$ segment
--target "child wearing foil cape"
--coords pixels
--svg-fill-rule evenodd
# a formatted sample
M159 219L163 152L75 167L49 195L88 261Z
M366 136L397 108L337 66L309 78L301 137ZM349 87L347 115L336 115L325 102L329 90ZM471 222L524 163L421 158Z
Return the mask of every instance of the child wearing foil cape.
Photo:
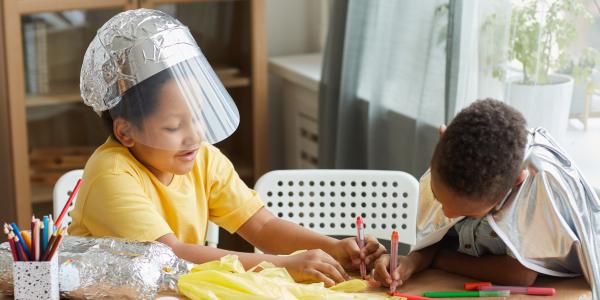
M446 129L440 128L440 139L433 156L430 170L421 178L419 211L417 218L417 249L408 255L399 257L399 267L390 274L388 269L389 255L384 255L376 262L375 277L385 284L391 284L392 280L404 281L429 266L496 284L528 286L533 284L539 274L568 277L584 274L598 298L599 267L600 207L598 198L569 157L543 129L528 131L523 116L516 110L501 102L493 100L480 100L461 111Z
M85 103L93 108L104 120L111 134L107 141L97 149L86 164L83 184L74 208L69 233L82 236L108 236L144 241L158 241L170 246L178 257L197 263L213 260L234 252L203 246L209 219L231 233L237 233L256 247L269 254L235 253L247 269L265 260L286 268L296 281L322 281L329 286L349 278L344 269L358 267L361 257L371 264L386 250L373 238L367 238L367 246L360 251L354 238L339 240L320 235L274 216L265 208L256 192L247 187L237 174L232 164L213 144L225 139L235 131L239 123L239 114L234 103L206 60L186 27L175 19L159 11L140 9L118 14L100 28L85 55L81 73L81 94ZM300 249L313 249L293 256L280 256L271 254L288 254Z

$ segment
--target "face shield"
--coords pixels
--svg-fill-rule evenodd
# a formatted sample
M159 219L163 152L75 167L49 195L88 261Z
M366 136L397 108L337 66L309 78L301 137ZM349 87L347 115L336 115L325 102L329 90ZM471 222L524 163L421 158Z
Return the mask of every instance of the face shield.
M110 20L100 29L85 54L81 74L80 88L83 100L98 113L107 111L115 122L119 122L121 131L138 143L154 148L168 150L192 150L198 147L201 142L216 143L230 136L236 129L239 123L239 113L233 101L202 53L187 28L174 18L159 11L144 9L122 12Z

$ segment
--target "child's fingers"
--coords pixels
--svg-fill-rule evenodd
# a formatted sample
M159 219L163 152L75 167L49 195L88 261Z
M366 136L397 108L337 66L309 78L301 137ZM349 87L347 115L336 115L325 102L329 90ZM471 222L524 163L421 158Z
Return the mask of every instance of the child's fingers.
M375 263L375 269L374 276L376 280L382 283L388 287L391 282L391 278L389 274L387 269L389 264L389 256L387 255L382 255Z
M331 279L319 271L314 269L310 269L306 271L307 275L308 275L315 280L324 283L326 287L330 287L334 285L335 285L335 281Z
M331 256L327 256L324 261L328 264L330 265L337 270L337 271L343 278L342 282L343 281L348 279L351 278L346 272L340 263L332 257Z
M361 250L358 245L357 239L355 238L349 238L345 240L344 241L346 245L344 246L346 254L347 254L352 264L356 266L360 263L360 258Z
M373 262L374 262L381 256L386 253L386 250L384 246L382 245L378 245L381 247L379 247L373 252L367 255L365 259L366 264L370 266Z
M379 243L377 239L372 236L368 235L367 235L365 239L365 247L362 249L360 254L362 259L366 259L367 257L381 249L385 250L385 248ZM367 264L369 263L368 261Z
M391 273L392 280L400 281L401 279L401 266L399 266Z
M345 277L340 272L337 268L330 264L324 262L315 266L315 269L326 276L331 279L336 283L342 282L345 281Z

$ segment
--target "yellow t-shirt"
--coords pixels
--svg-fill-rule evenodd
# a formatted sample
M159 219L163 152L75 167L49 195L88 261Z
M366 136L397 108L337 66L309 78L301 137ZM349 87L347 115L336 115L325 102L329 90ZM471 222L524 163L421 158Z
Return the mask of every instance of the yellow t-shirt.
M217 148L205 143L200 148L192 171L184 175L175 175L171 183L167 186L162 183L123 146L110 137L106 143L99 147L87 162L83 177L84 182L80 190L71 215L73 220L68 230L69 234L81 236L111 236L143 241L152 241L168 233L174 233L180 241L192 244L204 244L208 219L233 233L260 209L263 205L257 193L246 186L235 171L232 164Z

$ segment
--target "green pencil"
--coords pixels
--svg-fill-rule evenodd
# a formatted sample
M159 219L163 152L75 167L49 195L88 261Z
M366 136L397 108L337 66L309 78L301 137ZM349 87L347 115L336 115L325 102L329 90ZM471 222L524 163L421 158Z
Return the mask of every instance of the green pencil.
M470 291L448 292L427 292L423 293L423 296L433 298L447 298L470 297L502 297L510 295L510 291L506 290L502 290L500 291Z

